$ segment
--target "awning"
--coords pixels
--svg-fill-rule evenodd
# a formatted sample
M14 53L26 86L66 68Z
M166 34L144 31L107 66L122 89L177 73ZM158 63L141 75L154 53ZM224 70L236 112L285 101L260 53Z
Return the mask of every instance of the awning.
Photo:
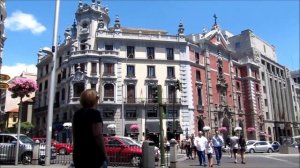
M175 121L175 125L176 123L175 128L176 133L182 134L183 132L183 130L182 129L179 121ZM173 124L173 122L172 121L168 121L167 124L167 128L170 128L166 130L169 130L169 132L172 132Z
M137 125L135 124L125 124L125 129L126 133L139 133L138 129L137 131L133 131L132 129L129 128L133 125Z
M160 126L159 122L146 122L146 129L148 129L148 133L159 133L159 129L160 131L159 126Z

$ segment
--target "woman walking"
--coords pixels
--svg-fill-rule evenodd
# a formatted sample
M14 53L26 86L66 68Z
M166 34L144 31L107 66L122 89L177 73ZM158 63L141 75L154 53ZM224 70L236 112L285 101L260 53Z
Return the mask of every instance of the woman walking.
M244 164L245 164L245 160L244 162L245 159L245 156L244 156L246 148L246 143L245 139L243 135L240 135L239 142L240 151L241 159L241 163Z
M213 167L213 158L212 160L213 148L212 139L210 138L209 137L208 142L206 146L206 150L208 159L208 165L209 167Z

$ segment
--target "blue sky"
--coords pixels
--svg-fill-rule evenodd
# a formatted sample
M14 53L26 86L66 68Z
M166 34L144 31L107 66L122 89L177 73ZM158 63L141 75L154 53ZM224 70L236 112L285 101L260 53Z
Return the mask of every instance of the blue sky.
M116 15L119 15L123 27L148 28L167 30L170 34L176 34L179 22L182 20L185 27L185 34L197 33L202 32L203 28L209 31L214 21L212 15L217 14L219 24L221 29L230 31L234 34L239 34L242 30L251 29L258 36L276 47L278 60L279 63L286 66L291 70L300 69L299 62L299 0L281 1L236 1L198 1L194 0L188 1L174 1L168 0L162 1L156 0L152 1L132 0L102 0L101 3L109 8L109 14L111 18L111 23L114 22ZM53 24L55 0L6 0L7 13L6 26L5 30L7 39L5 43L3 57L3 73L8 73L21 71L26 69L31 72L37 62L37 53L39 48L52 45ZM59 33L62 41L65 28L72 25L79 0L61 0L59 23ZM91 0L83 0L84 3L91 3Z

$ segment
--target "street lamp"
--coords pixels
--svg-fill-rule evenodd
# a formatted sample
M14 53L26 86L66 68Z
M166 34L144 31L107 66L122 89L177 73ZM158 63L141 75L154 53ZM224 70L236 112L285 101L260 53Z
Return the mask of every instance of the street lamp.
M59 8L60 4L60 0L56 0L55 7L54 25L53 30L53 39L52 50L49 50L49 48L44 48L42 51L52 56L52 65L50 81L50 89L48 93L49 97L48 110L47 116L46 145L45 164L46 166L50 166L51 152L51 142L52 132L53 112L54 97L55 85L55 72L56 66L57 46L57 40L58 28Z

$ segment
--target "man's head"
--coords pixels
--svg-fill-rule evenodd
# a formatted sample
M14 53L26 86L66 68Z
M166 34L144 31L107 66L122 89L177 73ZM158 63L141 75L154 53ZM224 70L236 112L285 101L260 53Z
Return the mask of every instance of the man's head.
M99 98L96 91L93 89L88 89L84 91L81 94L80 99L80 103L83 108L91 108L96 106Z
M204 134L203 133L202 131L199 131L198 134L200 137Z
M217 129L215 132L215 135L219 135L219 131Z

